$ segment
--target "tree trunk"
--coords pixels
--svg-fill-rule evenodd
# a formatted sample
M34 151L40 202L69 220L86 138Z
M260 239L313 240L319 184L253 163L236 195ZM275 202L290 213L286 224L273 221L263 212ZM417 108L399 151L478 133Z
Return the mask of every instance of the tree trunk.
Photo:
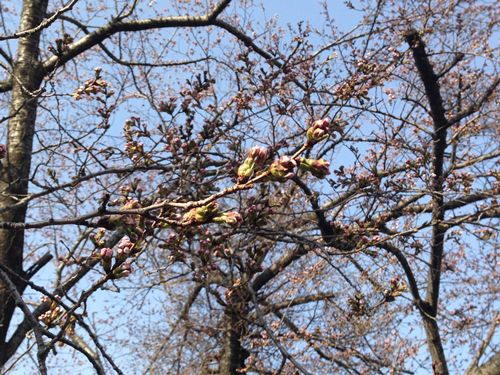
M436 320L429 316L423 316L424 327L427 339L428 346L432 361L432 367L434 375L448 375L449 373L447 366L447 363L439 332L439 329Z
M27 194L37 107L37 92L43 78L43 70L39 58L39 31L20 38L17 51L17 57L14 63L12 75L12 89L7 138L7 157L3 161L0 173L0 208L9 207ZM0 263L18 274L22 274L23 266L24 230L0 229ZM5 351L6 336L15 307L14 303L5 286L0 285L0 364L4 363L8 358L3 358ZM29 30L39 25L46 13L48 0L24 0L19 30ZM0 222L24 222L26 213L26 205L21 207L0 213ZM13 280L21 291L22 287L17 280Z
M248 356L248 352L241 344L241 339L243 332L243 319L241 319L237 313L229 312L227 315L222 355L219 366L219 375L238 375L245 374L246 372L236 371L245 367L245 361Z

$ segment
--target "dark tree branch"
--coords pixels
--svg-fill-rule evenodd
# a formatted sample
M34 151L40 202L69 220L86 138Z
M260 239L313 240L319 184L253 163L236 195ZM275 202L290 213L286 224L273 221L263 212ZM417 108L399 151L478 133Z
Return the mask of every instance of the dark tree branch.
M494 95L498 86L500 82L500 78L496 78L488 88L484 92L479 98L475 100L473 104L471 104L468 108L449 119L448 126L454 125L463 119L480 110L485 103Z
M4 49L0 48L0 56L1 56L6 60L8 64L12 66L13 64L12 58Z
M456 53L454 58L447 68L446 66L446 68L443 71L438 74L437 78L439 79L441 78L454 68L460 61L462 61L465 56L465 54L458 52L460 53Z
M433 367L436 375L445 375L449 373L436 319L438 308L442 261L444 248L444 239L446 228L443 224L444 216L443 177L444 153L447 146L447 128L449 124L446 118L437 75L435 74L426 52L424 43L417 31L411 29L406 35L406 40L412 52L415 64L424 87L434 125L433 130L432 191L432 222L431 257L428 276L426 304L426 314L422 315L426 331L428 344L433 362Z
M79 0L70 0L67 4L53 13L47 18L45 18L36 26L26 30L22 30L18 32L11 35L0 36L0 41L8 40L11 39L15 39L32 35L39 32L43 29L48 27L57 20L60 15L67 11L71 10L78 1Z
M81 280L95 265L99 263L99 259L95 258L89 258L84 265L69 276L63 284L55 288L52 295L58 295L63 296ZM2 362L0 362L0 366L4 364L8 358L10 358L17 350L25 338L27 332L31 329L31 325L29 319L25 318L17 327L7 343L4 357L2 357ZM113 247L123 237L125 233L117 229L106 242L105 247ZM48 310L50 304L46 303L40 303L34 310L32 314L37 318Z
M208 60L210 57L205 57L197 59L182 61L161 62L157 63L153 63L132 61L128 61L121 59L111 52L103 43L99 43L98 45L105 54L113 61L121 65L128 66L155 67L171 67L192 64ZM71 17L66 16L62 16L59 18L75 25L81 29L87 35L91 33L87 27L82 23L75 19Z
M16 286L9 277L5 271L4 273L5 267L0 263L0 278L3 282L3 283L9 291L17 306L19 306L23 312L27 321L34 333L38 348L37 351L37 357L39 369L41 375L47 375L46 358L47 355L46 348L43 338L44 329L40 325L37 319L23 300Z
M53 255L48 252L49 253L46 253L40 258L29 268L25 271L25 278L29 280L42 268L49 262L53 259Z
M223 0L216 5L209 13L199 16L181 16L154 18L140 20L124 21L120 19L114 19L106 25L86 35L79 40L71 44L66 51L61 54L52 57L48 59L43 63L43 67L45 74L49 74L59 67L86 51L99 44L113 35L120 32L128 32L164 28L191 27L200 27L214 25L217 17L230 4L231 0ZM0 92L9 91L12 87L12 83L6 82L0 86Z

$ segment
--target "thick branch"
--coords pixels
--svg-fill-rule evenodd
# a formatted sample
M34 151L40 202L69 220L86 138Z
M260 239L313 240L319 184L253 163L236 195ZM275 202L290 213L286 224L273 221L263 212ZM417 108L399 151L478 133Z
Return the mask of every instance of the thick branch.
M78 0L71 0L64 6L55 12L51 14L48 18L43 19L37 26L24 30L18 32L11 35L0 36L0 41L19 38L32 35L40 31L45 28L49 27L52 23L56 21L60 15L72 9Z
M46 60L43 65L46 74L63 65L77 56L86 51L99 44L113 35L120 32L128 32L164 28L189 27L200 27L204 26L215 25L216 17L230 4L231 0L223 0L216 5L209 13L199 16L180 16L153 18L149 19L125 21L116 18L106 25L86 35L77 41L71 44L64 53L54 56ZM0 92L9 91L12 87L12 83L6 82L0 86Z
M437 323L434 318L437 316L442 262L444 246L444 239L446 228L442 222L444 218L443 175L444 153L447 146L446 142L448 122L445 116L445 111L438 81L438 77L435 73L426 53L425 45L416 30L411 30L406 36L406 40L413 54L414 61L425 90L426 96L430 107L430 111L433 121L433 152L432 171L433 175L432 184L432 230L430 267L428 277L426 302L428 315L423 316L427 339L433 362L433 367L436 375L448 375L448 370Z
M494 356L490 358L487 362L480 366L474 368L468 371L466 375L496 375L500 373L500 352L497 352Z

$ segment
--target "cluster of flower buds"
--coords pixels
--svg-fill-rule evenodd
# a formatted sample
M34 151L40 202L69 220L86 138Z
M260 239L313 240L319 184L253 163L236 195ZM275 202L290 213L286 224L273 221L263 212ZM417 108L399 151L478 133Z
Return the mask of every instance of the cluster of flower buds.
M256 171L261 170L264 164L269 157L269 149L259 146L254 146L248 151L247 156L243 164L239 166L237 174L238 176L238 180L241 182L248 180Z
M145 152L144 148L144 144L135 140L128 140L125 145L124 150L132 161L136 164L142 161L143 163L147 164L151 162L152 155L148 152Z
M314 176L321 179L326 177L330 173L329 168L330 165L329 162L323 159L315 160L317 159L309 159L302 157L298 157L297 161L299 165L299 169L306 171L310 173Z
M69 314L62 309L59 305L57 301L61 301L61 297L56 295L54 300L46 296L42 297L42 302L48 304L49 306L48 310L44 313L40 315L38 319L44 323L48 328L58 325L64 329L64 333L71 336L75 334L75 327L77 319L74 314Z
M7 153L7 149L5 145L4 144L0 144L0 159L4 159L5 158Z
M309 147L321 141L329 136L333 131L337 131L338 133L343 134L342 127L340 121L331 121L328 117L323 119L317 120L311 123L306 133L307 140L305 146Z
M311 124L306 133L307 139L307 145L313 145L318 142L324 139L329 135L330 131L330 121L329 117L324 119L316 120Z
M170 97L168 101L161 101L158 106L158 110L161 112L164 112L170 114L168 115L172 115L173 114L176 107L176 100L178 100L174 97Z
M49 307L47 311L41 315L37 318L49 327L53 326L61 317L64 313L62 309L59 305L57 301L61 300L61 296L55 296L55 300L45 296L41 298L43 303L48 303Z
M72 96L77 100L80 100L84 95L89 96L99 94L104 94L107 98L114 94L112 90L109 90L110 85L101 76L101 69L96 67L95 72L95 77L86 81L83 86L79 87L76 91Z
M356 316L362 316L366 314L368 309L364 295L362 293L358 293L352 298L348 298L348 303L351 309L352 313Z
M183 215L182 219L182 223L187 224L203 224L208 222L212 220L218 213L219 206L217 202L213 202L201 207L193 208Z
M384 296L386 301L389 302L394 301L396 297L400 296L404 292L408 289L405 282L403 281L398 277L394 277L390 279L388 288L384 290Z
M133 269L130 261L127 260L113 270L113 275L117 278L123 278L129 276L133 271Z
M189 210L182 218L182 224L203 224L211 222L218 223L223 223L233 225L241 223L243 219L239 213L234 211L226 212L219 212L219 206L217 202L212 202L207 205Z
M122 226L129 232L136 233L140 233L142 229L140 223L140 215L131 213L127 214L116 214L103 216L98 220L97 224L107 229L113 229ZM123 204L119 211L133 210L141 208L141 205L138 200L124 196L109 202L109 206L115 206ZM94 244L99 247L103 246L104 242L102 238L104 234L104 228L102 233L98 232L96 235L92 235ZM95 242L97 237L102 242L100 243Z
M242 217L239 213L234 211L229 211L231 212L225 212L213 218L213 222L218 223L223 223L233 225L235 225L242 222L243 221Z
M269 168L270 179L276 181L284 181L291 178L295 176L295 169L297 166L297 162L292 158L288 156L283 156L277 160L272 163Z
M95 246L100 247L104 246L105 240L104 242L105 228L98 228L97 232L95 233L91 233L89 236L90 239Z
M132 242L128 236L124 236L119 242L117 246L116 253L115 257L114 254L113 249L106 247L100 249L98 256L100 257L102 266L105 272L108 273L112 271L115 278L119 278L128 276L132 271L131 263L129 259L133 254L135 244ZM112 265L113 257L115 259L114 270Z
M117 246L117 253L116 258L118 262L123 261L128 258L131 254L134 244L133 244L128 236L124 236L119 242Z

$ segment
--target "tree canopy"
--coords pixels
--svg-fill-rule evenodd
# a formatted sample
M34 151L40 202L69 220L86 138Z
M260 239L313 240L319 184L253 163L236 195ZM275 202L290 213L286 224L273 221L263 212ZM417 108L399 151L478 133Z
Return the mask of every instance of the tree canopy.
M500 172L498 100L498 5L489 0L367 0L321 3L318 22L287 22L287 14L269 14L270 3L247 0L145 0L27 0L0 3L0 163L0 367L2 374L32 373L51 374L69 371L80 373L113 374L499 374L498 256Z

